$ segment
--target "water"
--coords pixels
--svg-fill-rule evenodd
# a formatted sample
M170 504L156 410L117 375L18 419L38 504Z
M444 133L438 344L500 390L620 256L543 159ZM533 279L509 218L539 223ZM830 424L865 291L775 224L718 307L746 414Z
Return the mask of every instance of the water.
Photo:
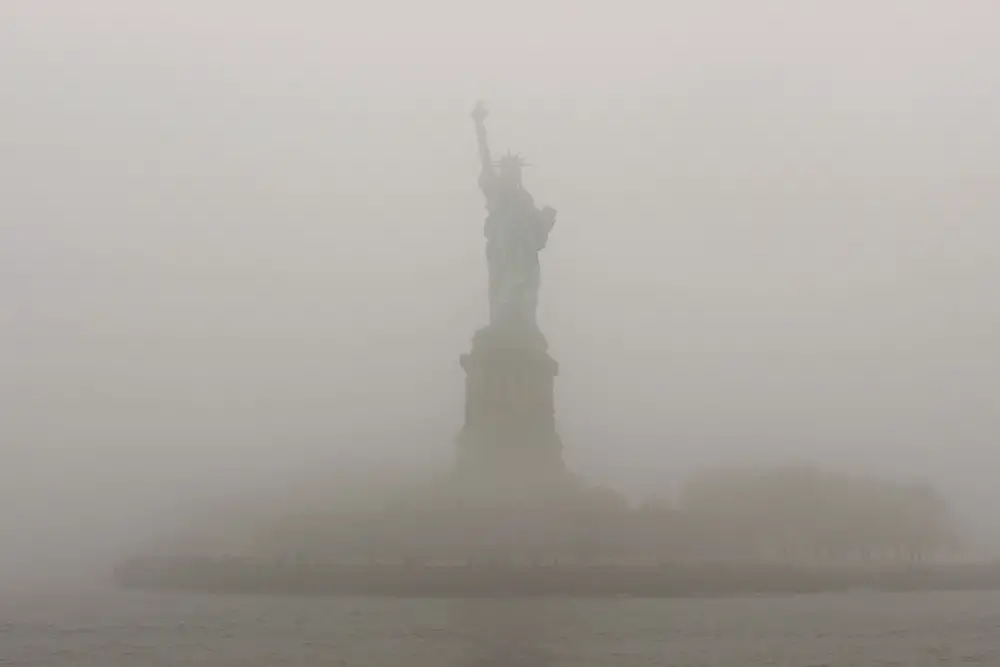
M43 667L201 666L206 667L350 666L367 667L599 667L619 666L696 667L850 667L950 665L1000 665L1000 593L868 593L726 600L415 600L304 598L132 593L109 591L0 596L0 665Z

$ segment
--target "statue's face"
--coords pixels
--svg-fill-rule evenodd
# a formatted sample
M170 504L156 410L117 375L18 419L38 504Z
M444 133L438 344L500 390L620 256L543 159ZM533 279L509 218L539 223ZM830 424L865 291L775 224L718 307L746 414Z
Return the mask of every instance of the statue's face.
M498 178L501 188L505 190L510 190L517 189L521 184L521 168L517 165L503 165L499 171Z

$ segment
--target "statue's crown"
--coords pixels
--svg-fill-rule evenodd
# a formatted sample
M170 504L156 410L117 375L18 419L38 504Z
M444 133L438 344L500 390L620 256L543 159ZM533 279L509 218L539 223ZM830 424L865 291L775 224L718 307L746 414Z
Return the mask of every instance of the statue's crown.
M532 166L523 160L523 158L518 154L513 153L509 151L498 160L494 161L494 165L502 168L509 167L515 167L519 168L528 166Z

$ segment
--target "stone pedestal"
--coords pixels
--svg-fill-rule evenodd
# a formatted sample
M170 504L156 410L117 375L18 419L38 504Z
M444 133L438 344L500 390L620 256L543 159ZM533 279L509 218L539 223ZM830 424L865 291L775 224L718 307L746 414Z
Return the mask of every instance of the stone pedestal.
M523 486L534 480L542 485L565 472L562 456L562 444L555 428L554 380L558 372L558 364L547 352L544 336L536 329L525 332L506 332L488 326L476 333L470 353L462 356L461 363L466 373L466 405L464 426L458 437L457 465L460 478L484 484L492 480L505 485Z

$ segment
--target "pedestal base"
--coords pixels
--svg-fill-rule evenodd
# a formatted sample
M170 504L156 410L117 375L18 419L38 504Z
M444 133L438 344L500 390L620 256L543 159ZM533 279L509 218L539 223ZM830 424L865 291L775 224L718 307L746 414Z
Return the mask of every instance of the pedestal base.
M465 424L458 438L457 462L459 474L465 477L526 482L563 474L562 444L555 427L554 408L554 379L558 373L558 365L547 352L544 336L536 330L519 334L485 328L475 334L471 352L460 359L466 374L466 403Z

